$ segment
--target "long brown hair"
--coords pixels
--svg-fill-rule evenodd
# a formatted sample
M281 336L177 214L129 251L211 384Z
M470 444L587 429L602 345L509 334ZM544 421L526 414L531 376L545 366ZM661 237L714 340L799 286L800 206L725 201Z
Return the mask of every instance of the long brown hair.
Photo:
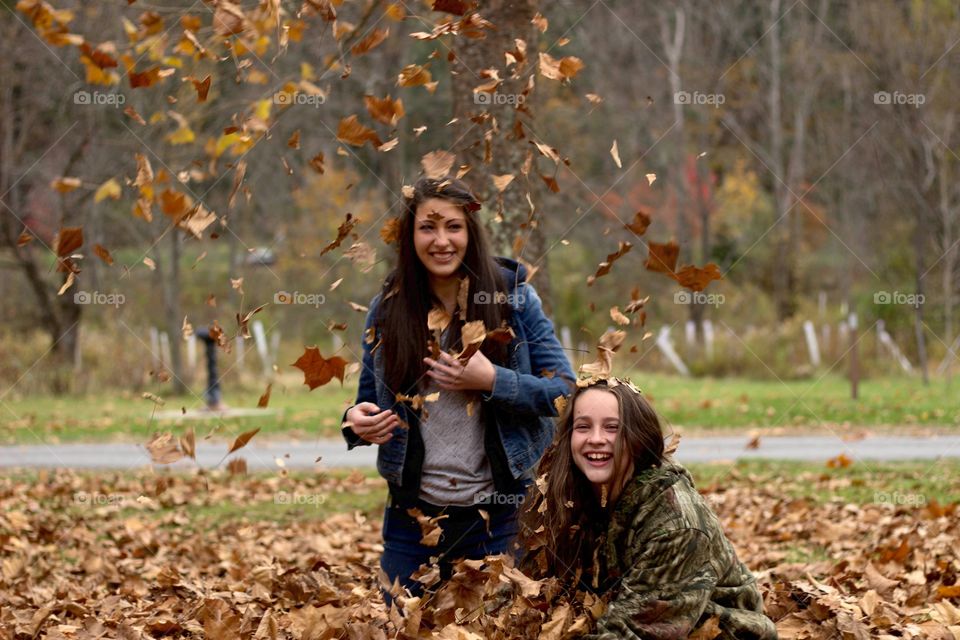
M417 206L431 198L439 198L460 206L465 215L468 240L460 275L469 277L466 321L482 320L490 331L510 318L511 309L507 301L505 285L498 265L490 253L485 232L478 219L480 203L467 184L456 178L449 177L441 179L420 178L414 185L412 197L405 198L397 236L397 261L384 286L380 326L383 342L386 383L392 393L416 394L425 370L423 359L429 355L427 317L431 308L440 304L430 288L428 272L416 254L413 239ZM486 341L480 349L495 364L504 365L508 359L506 345L495 341ZM452 348L461 349L460 336L462 321L456 318L451 324ZM484 292L493 303L477 303L477 292Z
M525 572L537 578L555 576L568 586L592 571L592 562L598 539L608 521L613 501L602 507L590 482L574 463L571 444L575 405L580 395L589 390L600 389L613 394L618 399L620 428L614 445L614 479L620 478L632 459L635 475L648 468L661 466L664 459L664 441L660 422L655 411L632 384L615 379L601 379L587 386L580 386L572 393L558 422L557 431L553 442L542 458L537 471L538 478L546 477L544 492L536 485L532 485L519 515L520 528L518 540L525 553L521 566Z

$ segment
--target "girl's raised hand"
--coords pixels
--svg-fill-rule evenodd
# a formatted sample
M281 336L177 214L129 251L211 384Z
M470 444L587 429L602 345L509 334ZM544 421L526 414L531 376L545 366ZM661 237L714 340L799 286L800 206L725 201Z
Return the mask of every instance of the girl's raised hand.
M431 368L426 372L438 385L441 389L450 390L465 390L492 391L496 373L493 363L480 351L476 351L464 366L458 359L446 352L441 352L438 361L431 358L424 358L424 362Z
M363 402L352 407L347 411L346 418L354 432L361 438L369 442L377 444L383 444L391 439L395 428L401 424L398 416L390 410L381 410L375 403Z

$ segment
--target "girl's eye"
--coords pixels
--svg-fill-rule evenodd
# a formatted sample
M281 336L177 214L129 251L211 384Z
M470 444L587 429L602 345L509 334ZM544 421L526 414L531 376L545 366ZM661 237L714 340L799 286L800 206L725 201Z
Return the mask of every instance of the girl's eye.
M578 424L573 426L574 430L579 431L584 431L589 429L589 426L585 424Z
M607 431L614 432L618 431L619 427L619 425L614 423L615 424L608 424L604 427Z

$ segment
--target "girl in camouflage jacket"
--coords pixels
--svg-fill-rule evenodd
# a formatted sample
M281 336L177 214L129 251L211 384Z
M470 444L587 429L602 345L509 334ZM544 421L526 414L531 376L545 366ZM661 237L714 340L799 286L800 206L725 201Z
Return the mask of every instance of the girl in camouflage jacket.
M521 518L521 545L529 550L522 567L536 577L557 576L570 587L579 587L603 594L608 604L589 640L680 639L700 630L706 638L769 640L778 638L774 624L763 613L763 602L752 573L738 559L716 516L697 491L688 472L665 456L661 427L657 415L632 383L611 378L579 383L559 422L555 440L540 463L538 488L526 502Z

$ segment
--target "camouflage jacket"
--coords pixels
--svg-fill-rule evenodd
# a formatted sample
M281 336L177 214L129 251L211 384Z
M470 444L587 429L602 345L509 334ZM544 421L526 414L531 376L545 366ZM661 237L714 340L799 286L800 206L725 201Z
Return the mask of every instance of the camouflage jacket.
M716 516L696 490L689 472L679 465L665 462L662 467L643 471L630 480L615 505L599 554L601 574L610 590L608 608L600 618L595 632L585 637L591 640L684 639L712 618L720 627L719 639L756 640L777 640L775 625L764 615L762 599L752 574L738 559Z

